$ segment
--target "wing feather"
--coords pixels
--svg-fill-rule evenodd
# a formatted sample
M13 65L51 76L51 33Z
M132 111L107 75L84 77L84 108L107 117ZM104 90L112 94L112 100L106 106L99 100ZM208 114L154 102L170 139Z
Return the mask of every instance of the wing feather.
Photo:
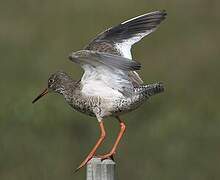
M129 77L129 72L133 72L135 70L139 70L141 66L138 62L119 56L111 54L94 51L84 50L72 53L69 57L69 59L74 62L79 64L84 69L84 73L82 78L81 83L83 87L82 91L86 94L91 96L93 95L100 96L102 95L106 97L107 96L110 98L115 95L122 94L126 96L130 95L132 93L133 85Z
M133 18L123 22L120 24L116 26L112 27L101 33L86 46L85 49L90 50L91 50L113 54L125 57L129 59L132 59L131 49L132 45L136 43L146 36L150 34L156 30L161 22L166 18L166 11L162 10L164 11L156 11L144 14ZM136 71L132 71L128 73L128 75L134 86L139 86L144 83Z
M158 25L164 20L166 16L166 12L164 10L162 11L156 11L144 14L131 19L124 22L118 25L108 29L105 31L101 33L94 39L93 39L85 49L92 50L94 49L98 50L97 46L100 44L100 49L103 50L101 47L102 47L103 42L110 44L111 44L112 51L119 51L121 54L123 56L131 59L131 55L130 50L131 46L142 39L144 37L148 35L157 29ZM107 51L111 51L108 47Z
M119 69L125 71L133 71L138 70L141 68L141 64L136 61L132 60L119 56L111 54L101 52L85 50L80 50L82 51L73 52L69 57L70 60L77 63L84 65L84 64L88 64L95 67L100 66L107 66L111 68Z

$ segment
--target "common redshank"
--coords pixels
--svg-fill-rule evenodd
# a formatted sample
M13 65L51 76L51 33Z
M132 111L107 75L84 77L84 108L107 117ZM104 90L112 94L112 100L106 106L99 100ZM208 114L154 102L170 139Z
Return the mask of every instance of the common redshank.
M106 117L113 116L120 122L120 131L112 148L109 153L99 156L101 159L112 158L116 151L116 149L125 131L126 127L120 116L120 115L131 111L137 108L151 96L164 91L164 87L162 83L157 83L144 85L142 80L136 71L141 68L141 64L131 58L131 46L157 29L158 25L166 18L166 11L154 11L128 20L118 25L108 29L100 34L94 39L82 50L70 54L69 59L75 63L79 64L84 69L84 73L81 79L77 81L73 80L67 73L61 71L57 71L49 77L48 86L37 98L33 100L33 103L49 92L54 92L63 95L68 104L74 109L78 111L97 118L101 132L100 137L91 151L85 159L76 170L78 170L87 164L90 159L95 156L96 151L106 137L106 134L103 121Z

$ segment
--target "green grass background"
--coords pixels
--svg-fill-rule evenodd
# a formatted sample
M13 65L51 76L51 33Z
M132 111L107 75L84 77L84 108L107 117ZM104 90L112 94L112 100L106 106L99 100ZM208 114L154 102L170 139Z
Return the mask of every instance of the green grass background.
M220 65L219 56L220 29L219 0L213 0L168 0L44 0L11 0L5 1L1 0L0 11L0 141L0 180L60 180L85 179L85 168L76 174L72 173L89 151L95 142L99 134L98 123L95 119L73 111L64 101L63 97L51 94L44 98L34 105L30 103L38 93L45 88L49 75L55 71L61 69L71 74L74 79L79 79L83 71L78 66L67 60L68 53L83 48L85 44L99 32L130 18L153 10L164 9L169 13L167 19L156 32L144 39L133 48L134 57L142 63L143 67L140 73L146 83L161 81L166 85L166 92L153 98L137 110L123 117L127 125L127 132L121 143L115 158L117 163L117 179L160 180L220 180L220 136L219 89ZM105 122L108 135L106 142L98 152L102 153L109 150L119 129L117 121L109 117Z

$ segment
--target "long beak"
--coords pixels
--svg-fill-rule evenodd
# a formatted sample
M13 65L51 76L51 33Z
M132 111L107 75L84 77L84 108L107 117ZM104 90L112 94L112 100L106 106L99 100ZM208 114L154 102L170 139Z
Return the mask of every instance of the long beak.
M39 99L45 95L49 92L48 89L46 89L31 102L34 103Z

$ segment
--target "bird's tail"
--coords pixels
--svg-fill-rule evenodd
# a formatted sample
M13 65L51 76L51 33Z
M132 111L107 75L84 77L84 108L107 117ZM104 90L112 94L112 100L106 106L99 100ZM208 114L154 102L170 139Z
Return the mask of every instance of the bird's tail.
M151 84L143 86L139 88L138 89L139 93L141 90L144 95L149 97L159 93L164 92L164 88L165 90L163 83L159 82L157 83Z

